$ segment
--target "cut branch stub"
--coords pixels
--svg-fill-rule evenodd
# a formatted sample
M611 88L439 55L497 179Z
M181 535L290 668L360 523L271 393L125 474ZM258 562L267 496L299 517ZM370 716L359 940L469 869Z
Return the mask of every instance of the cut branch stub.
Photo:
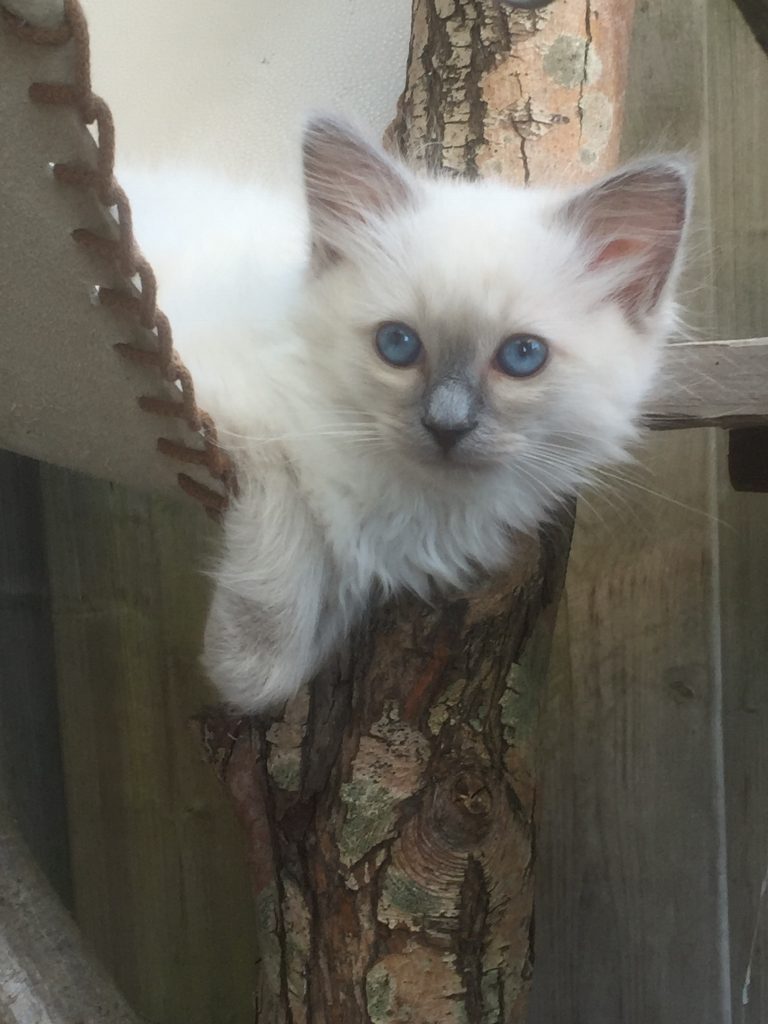
M532 960L533 813L536 786L534 756L539 699L570 536L571 512L563 512L551 534L520 540L514 568L474 594L428 607L411 598L380 610L353 639L338 665L328 667L276 721L204 722L209 751L248 831L260 924L257 1020L261 1024L477 1024L523 1024ZM572 181L609 166L617 150L630 4L559 0L537 11L466 0L415 0L407 85L387 139L409 157L471 176L494 173L515 181L542 180L549 165Z

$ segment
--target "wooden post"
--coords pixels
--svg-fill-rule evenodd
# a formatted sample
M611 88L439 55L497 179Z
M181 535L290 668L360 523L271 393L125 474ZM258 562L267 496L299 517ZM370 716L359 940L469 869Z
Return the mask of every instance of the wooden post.
M192 503L143 494L54 467L40 467L55 636L56 667L76 921L129 1002L141 1017L166 1024L205 1024L252 1020L255 914L250 900L242 834L207 765L202 762L197 736L189 729L189 714L211 698L197 663L207 597L206 580L197 569L210 550L215 528Z
M274 721L203 722L204 739L248 831L262 947L256 1011L259 1024L348 1024L408 1022L523 1022L532 966L533 813L536 783L534 756L539 698L570 535L570 517L565 514L552 534L521 542L515 568L476 594L429 609L412 599L382 610L357 636L344 656ZM406 87L388 139L408 155L435 167L470 175L501 174L518 183L544 180L550 167L576 181L608 167L617 153L630 3L559 2L539 11L467 0L416 0Z

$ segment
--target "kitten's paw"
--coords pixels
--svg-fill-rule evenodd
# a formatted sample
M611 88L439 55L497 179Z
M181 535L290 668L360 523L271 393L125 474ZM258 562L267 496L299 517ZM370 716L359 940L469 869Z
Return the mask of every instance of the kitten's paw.
M209 613L202 661L208 675L222 698L233 710L243 713L256 713L274 708L295 694L307 677L306 659L298 656L298 645L292 645L280 628L280 618L262 609L259 605L232 592L217 590Z

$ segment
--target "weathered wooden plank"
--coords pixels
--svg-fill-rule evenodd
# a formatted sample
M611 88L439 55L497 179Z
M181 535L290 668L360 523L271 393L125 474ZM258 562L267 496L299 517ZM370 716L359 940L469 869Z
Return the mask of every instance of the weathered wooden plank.
M730 1021L724 843L722 808L722 751L718 726L720 693L715 528L714 432L698 430L651 436L641 456L650 489L671 497L668 503L638 489L596 500L597 516L582 508L572 550L543 740L536 925L537 951L532 1023L643 1024L726 1024ZM627 104L626 153L681 146L696 150L707 139L704 46L709 0L673 0L638 6ZM711 290L699 288L711 276L706 255L693 263L683 293L698 292L693 310L701 327L712 329ZM706 223L709 193L705 159L700 180L699 226Z
M33 460L0 451L0 708L0 768L7 797L24 837L38 863L65 902L71 903L71 890L66 819L58 725L53 634L46 566L38 465Z
M768 1019L768 893L764 888L768 874L768 584L768 495L734 493L724 472L726 438L718 438L723 472L720 482L720 641L722 646L723 712L728 882L733 1020L739 1024L764 1024ZM715 254L713 286L718 298L713 329L721 336L764 334L768 328L768 137L766 117L768 90L768 61L729 0L711 0L707 54L709 82L718 84L711 90L709 114L713 135L710 158L712 197L712 246Z
M670 345L666 355L663 381L648 403L645 421L654 429L682 429L699 426L735 427L768 424L768 338L759 337L731 341L689 342ZM758 265L759 272L764 273L765 264L761 261Z
M655 487L693 508L674 507L641 495L614 505L609 499L596 505L602 522L586 514L577 527L562 611L564 616L543 737L536 931L537 945L533 1024L564 1020L604 1024L723 1024L726 999L720 934L724 925L717 806L719 784L713 734L717 664L714 649L714 574L711 521L693 509L708 507L707 490L712 486L712 448L704 431L658 436L645 459Z
M187 721L210 698L197 665L207 585L200 571L209 534L206 517L195 507L165 499L156 499L46 466L42 476L56 640L57 666L77 920L140 1015L168 1024L205 1024L251 1020L255 925L242 837L227 803L201 753Z

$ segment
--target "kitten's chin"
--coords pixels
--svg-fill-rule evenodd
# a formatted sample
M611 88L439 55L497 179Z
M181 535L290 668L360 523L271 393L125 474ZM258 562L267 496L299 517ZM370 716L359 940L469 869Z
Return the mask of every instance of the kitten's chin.
M498 462L490 456L470 450L464 450L460 445L445 451L436 446L412 448L407 454L408 460L419 472L427 471L436 476L444 478L459 477L463 475L473 475L490 471Z

